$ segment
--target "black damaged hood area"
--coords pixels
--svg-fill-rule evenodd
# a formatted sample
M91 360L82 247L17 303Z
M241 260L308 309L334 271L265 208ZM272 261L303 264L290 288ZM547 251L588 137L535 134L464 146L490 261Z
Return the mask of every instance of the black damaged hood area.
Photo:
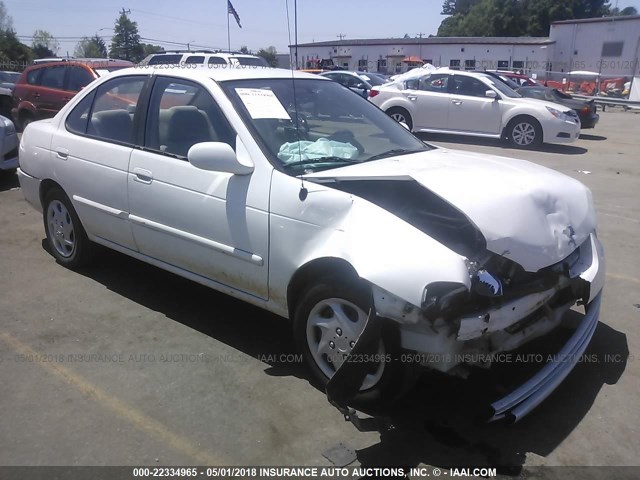
M365 180L342 180L330 183L331 187L360 197L388 211L459 254L469 258L473 258L486 249L486 240L480 231L467 216L455 207L414 180L399 180L377 179Z

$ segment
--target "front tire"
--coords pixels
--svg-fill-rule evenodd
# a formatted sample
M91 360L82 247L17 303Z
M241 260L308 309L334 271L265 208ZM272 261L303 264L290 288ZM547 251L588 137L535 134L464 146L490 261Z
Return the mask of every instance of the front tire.
M543 132L539 122L532 117L524 116L517 117L510 121L506 129L509 142L511 145L517 148L530 148L538 146L542 143Z
M309 368L324 388L344 359L349 354L362 331L373 303L370 288L359 280L348 281L337 277L321 278L303 292L295 308L293 328L295 342ZM396 399L412 386L415 375L409 375L411 369L401 366L399 358L399 336L396 326L385 326L376 356L383 360L371 366L358 393L354 399L354 404L366 406L386 404Z
M77 269L87 264L91 258L92 246L71 202L65 193L60 188L53 188L47 192L43 200L43 220L48 244L50 251L58 263L70 269Z

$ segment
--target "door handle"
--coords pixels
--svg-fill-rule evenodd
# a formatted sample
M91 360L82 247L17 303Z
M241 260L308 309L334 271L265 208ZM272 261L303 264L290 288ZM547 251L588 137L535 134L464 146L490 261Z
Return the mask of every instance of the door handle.
M57 158L63 160L67 160L69 155L69 150L65 148L61 147L57 147L59 148L56 148L56 154Z
M35 98L40 98L41 95L38 93L34 93L33 96Z
M151 171L136 167L133 170L133 174L135 175L134 180L145 184L151 184L153 179L153 175Z
M414 101L417 100L417 96L411 95L410 94L407 98L410 100Z
M453 99L452 102L453 104L457 105L461 105L463 102L461 100L457 100Z

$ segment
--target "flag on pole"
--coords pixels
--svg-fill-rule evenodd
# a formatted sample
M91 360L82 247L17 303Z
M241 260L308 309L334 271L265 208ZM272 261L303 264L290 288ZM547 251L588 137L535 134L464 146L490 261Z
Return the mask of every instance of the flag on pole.
M228 14L229 14L233 15L239 27L242 28L239 16L237 12L233 6L230 0L228 0Z

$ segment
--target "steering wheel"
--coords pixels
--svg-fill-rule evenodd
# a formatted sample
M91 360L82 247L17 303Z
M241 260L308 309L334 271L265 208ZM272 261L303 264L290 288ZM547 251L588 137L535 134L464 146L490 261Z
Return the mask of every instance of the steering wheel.
M284 128L289 141L294 141L299 139L308 140L309 138L309 133L310 129L307 121L305 117L298 113L291 113L291 120L284 120L285 124Z
M356 140L354 135L352 131L348 130L340 130L335 132L327 138L331 140L344 143L348 143L355 147L358 150L359 154L363 154L365 150L362 144Z

